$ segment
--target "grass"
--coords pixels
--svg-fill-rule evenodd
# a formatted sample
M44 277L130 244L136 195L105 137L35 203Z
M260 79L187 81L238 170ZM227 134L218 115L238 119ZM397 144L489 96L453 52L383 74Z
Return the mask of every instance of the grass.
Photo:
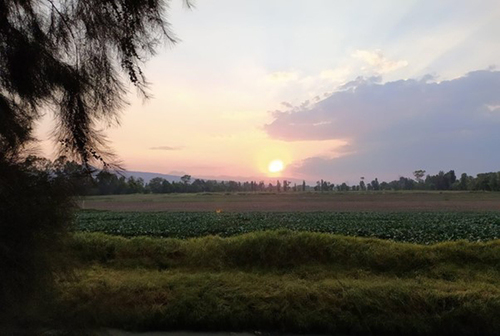
M306 232L297 233L289 231L282 231L257 232L229 238L211 236L187 240L138 237L130 239L99 234L76 233L72 242L71 249L82 262L97 262L106 265L119 266L150 267L163 269L182 267L203 268L220 270L229 269L251 270L256 269L288 269L298 267L316 265L369 270L374 271L389 272L399 275L433 269L442 264L474 268L486 266L494 270L500 266L500 240L484 243L450 242L426 246L410 244L401 244L375 239L364 239Z
M155 238L147 237L126 238L96 233L75 233L70 245L71 254L81 263L75 279L60 282L65 317L105 326L139 330L195 329L200 330L255 330L288 332L405 335L496 335L500 329L500 240L483 243L459 241L436 244L428 246L310 232L269 231L224 238L211 236L192 239Z

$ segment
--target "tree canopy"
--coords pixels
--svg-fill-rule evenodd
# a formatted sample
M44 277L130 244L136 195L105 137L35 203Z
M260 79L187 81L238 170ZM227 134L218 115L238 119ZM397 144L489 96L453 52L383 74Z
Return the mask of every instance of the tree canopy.
M165 42L175 43L176 39L166 19L169 1L155 0L0 0L0 155L6 156L18 153L32 138L33 125L45 112L50 111L54 113L57 124L54 134L62 152L77 158L85 163L96 161L106 166L112 156L106 145L105 136L98 131L99 126L118 123L120 110L124 105L128 82L132 83L141 95L147 97L147 81L140 67L154 53L159 44ZM192 5L189 0L183 0L188 7Z
M62 251L74 204L71 194L83 191L72 187L73 182L82 188L87 188L84 182L91 179L87 167L98 163L106 168L115 161L106 144L106 140L99 128L119 122L119 113L124 104L130 82L142 96L147 97L147 82L141 67L163 42L175 43L176 39L169 27L166 17L169 2L161 0L0 0L0 270L0 324L5 321L29 326L23 319L33 320L32 312L37 310L38 318L45 317L55 305L47 296L53 283L53 272L67 254ZM35 122L48 112L53 114L57 123L54 134L62 153L80 162L76 163L59 160L52 163L28 156ZM87 179L83 178L81 163L86 170Z

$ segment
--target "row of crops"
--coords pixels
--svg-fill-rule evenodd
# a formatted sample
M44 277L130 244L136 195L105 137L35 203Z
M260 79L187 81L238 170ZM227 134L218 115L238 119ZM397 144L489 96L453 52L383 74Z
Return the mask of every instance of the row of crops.
M256 231L283 229L340 234L349 236L372 237L397 241L424 244L463 239L470 241L484 241L500 239L500 213L382 213L378 212L338 213L323 212L311 213L225 213L187 213L159 212L155 213L133 212L110 212L82 211L77 214L75 230L87 232L103 232L108 234L126 236L148 236L182 238L199 237L208 235L231 236Z

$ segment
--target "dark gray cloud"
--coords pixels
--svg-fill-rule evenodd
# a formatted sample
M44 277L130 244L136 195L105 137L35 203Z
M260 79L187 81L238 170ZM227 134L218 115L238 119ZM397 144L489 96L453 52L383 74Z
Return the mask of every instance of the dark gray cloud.
M184 147L178 146L158 146L154 147L151 147L148 149L153 150L157 150L172 151L179 150L183 148Z
M347 178L372 172L379 175L409 174L412 170L422 168L434 171L441 169L454 169L470 172L500 170L500 157L497 153L500 144L500 91L500 72L491 70L474 71L462 77L438 83L429 81L433 78L428 76L420 80L403 80L381 84L378 78L359 78L347 84L324 100L301 109L275 113L275 120L264 128L274 138L290 141L309 140L344 139L349 142L349 154L335 159L315 157L296 164L294 168L297 174Z

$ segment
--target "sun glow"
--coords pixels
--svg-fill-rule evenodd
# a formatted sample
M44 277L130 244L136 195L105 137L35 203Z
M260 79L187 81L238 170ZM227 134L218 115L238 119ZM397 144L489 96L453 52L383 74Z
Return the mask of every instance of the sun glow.
M269 163L268 168L269 172L273 173L277 173L282 171L284 169L284 165L282 161L280 160L273 160L273 161Z

